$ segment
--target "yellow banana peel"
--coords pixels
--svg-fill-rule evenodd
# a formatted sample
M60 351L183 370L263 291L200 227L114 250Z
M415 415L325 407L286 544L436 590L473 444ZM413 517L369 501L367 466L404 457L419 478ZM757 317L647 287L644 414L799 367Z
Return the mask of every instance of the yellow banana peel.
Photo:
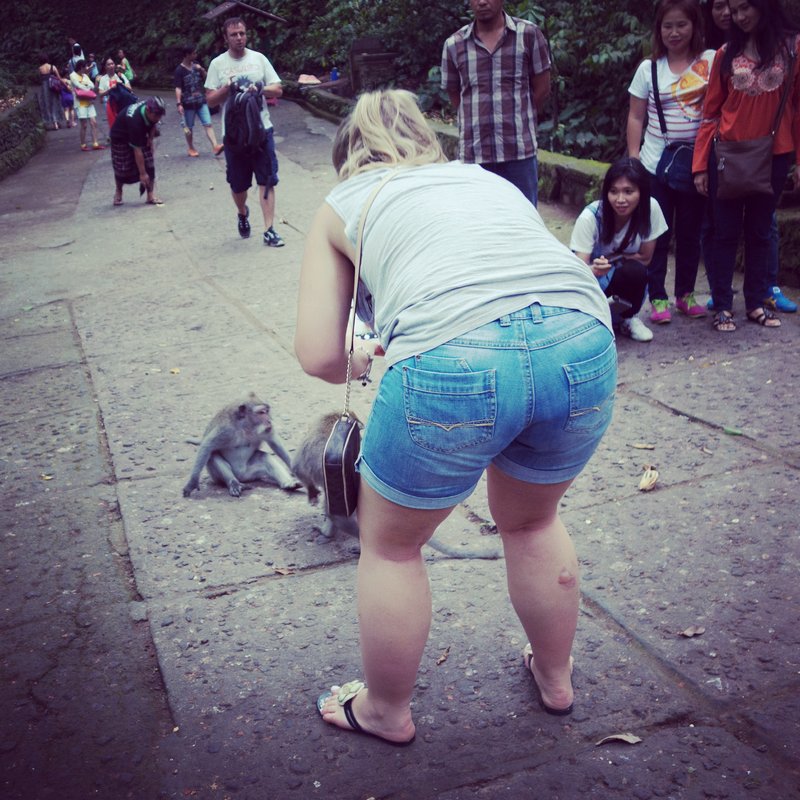
M654 465L646 465L643 467L644 473L641 478L639 484L639 490L644 491L651 491L655 486L659 477L659 473Z

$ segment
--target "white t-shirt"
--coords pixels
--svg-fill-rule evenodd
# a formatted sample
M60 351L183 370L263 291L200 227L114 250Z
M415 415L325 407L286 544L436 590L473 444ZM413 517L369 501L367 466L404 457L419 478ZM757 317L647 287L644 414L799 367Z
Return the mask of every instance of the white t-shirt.
M702 119L703 104L715 51L711 49L705 51L681 74L672 73L666 55L657 60L657 78L659 93L669 141L694 141ZM640 160L647 170L654 175L665 145L653 93L651 59L645 59L639 66L629 86L629 94L640 99L647 99L647 122L640 154Z
M121 83L124 86L129 89L131 88L126 78L122 77L115 73L113 76L109 76L106 72L97 78L97 87L100 92L107 92L111 89L115 88L117 84ZM105 106L108 102L108 94L103 94L102 99Z
M75 92L76 88L87 91L94 91L94 85L90 77L85 74L82 75L75 72L70 73L70 80L78 107L87 108L93 104L93 100L80 97Z
M614 255L619 255L619 248L623 241L628 230L628 223L618 231L610 242L601 242L601 221L597 214L600 204L599 200L587 205L575 222L570 241L570 250L576 253L588 253L594 257ZM643 243L656 239L669 229L662 211L657 201L651 197L650 202L650 233L644 241L637 233L625 248L624 253L629 254L635 254L639 252Z
M359 308L364 306L363 295L371 294L375 325L389 365L426 351L503 316L533 303L582 310L611 328L608 303L589 268L548 231L534 206L508 181L475 165L454 162L398 169L394 177L382 187L368 213L364 233ZM344 223L346 235L355 247L361 212L373 188L386 174L386 169L376 167L338 184L325 199Z
M231 78L235 78L240 86L245 87L260 81L264 86L282 81L268 59L261 53L246 48L241 60L232 58L227 51L212 60L208 69L204 87L211 90L216 90L229 83ZM265 129L269 130L272 126L269 112L266 102L264 102L261 114ZM224 137L224 124L227 101L222 109L222 133Z

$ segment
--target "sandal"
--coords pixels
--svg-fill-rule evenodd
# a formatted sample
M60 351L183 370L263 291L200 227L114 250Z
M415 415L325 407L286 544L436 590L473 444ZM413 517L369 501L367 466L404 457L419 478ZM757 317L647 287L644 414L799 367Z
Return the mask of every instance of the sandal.
M123 200L121 196L115 196L113 200L113 205L115 206L119 206L123 204Z
M372 733L363 729L356 719L352 709L352 702L356 695L366 687L362 681L354 680L344 684L340 687L334 686L328 691L322 693L318 698L316 703L318 712L322 715L324 705L330 697L335 696L337 702L343 709L347 723L353 731L377 738L392 745L399 746L408 746L415 740L415 735L409 741L393 741Z
M780 327L782 323L778 317L768 308L757 308L747 312L746 316L748 320L757 324L763 327L774 328Z
M565 716L570 715L573 711L574 703L564 708L557 708L546 705L536 678L531 667L533 656L532 646L528 642L523 651L523 659L526 670L531 674L538 696L539 705L546 713L556 716ZM573 660L570 656L569 668L571 674L573 669Z
M159 198L151 198L153 199L149 199L145 202L148 204L160 206L164 204L164 201Z
M730 311L719 311L714 316L712 320L712 325L715 330L721 332L732 332L736 330L736 323L734 322L733 315Z

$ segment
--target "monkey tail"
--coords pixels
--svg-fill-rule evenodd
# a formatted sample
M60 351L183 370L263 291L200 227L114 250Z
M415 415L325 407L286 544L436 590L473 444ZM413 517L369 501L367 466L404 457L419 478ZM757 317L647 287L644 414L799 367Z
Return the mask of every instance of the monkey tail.
M438 536L434 535L426 544L441 553L452 558L459 559L477 559L494 560L504 557L501 545L496 545L481 549L475 549L468 547L460 547L447 544L441 541Z

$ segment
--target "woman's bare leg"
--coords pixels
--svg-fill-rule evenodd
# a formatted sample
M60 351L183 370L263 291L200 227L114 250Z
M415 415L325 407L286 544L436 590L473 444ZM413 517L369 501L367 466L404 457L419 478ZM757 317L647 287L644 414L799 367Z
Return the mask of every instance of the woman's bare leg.
M579 602L578 565L574 547L558 514L558 503L572 481L548 485L530 484L512 478L494 467L488 469L488 493L490 509L503 541L510 599L533 648L532 668L545 705L558 709L567 707L574 701L570 675L570 657L577 621Z
M365 681L368 688L357 695L352 704L353 713L364 730L397 742L410 741L415 730L410 711L410 703L419 665L428 636L431 620L430 590L421 548L450 512L451 508L432 511L408 509L385 500L362 481L358 509L361 549L358 571L358 600L360 639ZM335 700L329 700L323 709L324 720L344 728L349 728L342 709Z

